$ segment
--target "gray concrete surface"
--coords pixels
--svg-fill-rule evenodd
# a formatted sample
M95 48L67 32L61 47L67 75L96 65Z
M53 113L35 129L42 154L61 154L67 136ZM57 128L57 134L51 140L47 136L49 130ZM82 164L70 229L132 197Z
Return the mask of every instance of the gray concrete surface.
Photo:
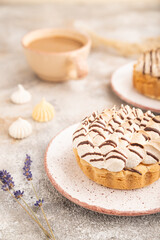
M57 240L148 240L160 240L160 214L156 214L148 216L132 217L123 217L109 216L89 211L78 206L63 197L53 188L46 175L43 164L45 150L51 138L64 128L78 121L88 114L97 109L102 109L106 107L111 107L115 104L119 105L123 102L112 93L109 84L110 77L114 70L120 66L131 60L113 54L103 49L96 50L92 52L89 58L90 73L84 80L53 84L44 82L38 79L32 72L28 66L24 57L20 43L22 36L27 32L34 29L45 27L55 27L64 25L68 25L74 20L82 21L85 25L103 35L112 38L128 40L139 40L149 36L155 36L160 35L159 22L160 24L160 6L157 4L151 4L147 5L141 2L131 3L129 0L127 4L117 3L115 2L104 5L85 5L81 4L77 5L48 4L30 5L1 5L0 8L0 169L6 169L11 172L15 180L16 185L16 189L22 189L26 192L24 196L30 205L34 204L35 199L29 184L25 180L22 174L22 170L25 154L28 153L31 157L33 161L32 166L33 180L39 193L45 200L44 208L53 229L54 229ZM7 193L0 190L0 239L3 240L35 240L46 239L39 229L16 203L11 199ZM55 118L51 122L42 124L34 122L31 117L31 113L34 105L39 102L43 96L54 105L56 112ZM33 134L27 139L20 141L15 141L8 136L8 127L19 115L29 120L33 126ZM11 103L9 99L11 93L19 82L32 92L33 98L29 104L18 106ZM41 215L39 210L37 215Z

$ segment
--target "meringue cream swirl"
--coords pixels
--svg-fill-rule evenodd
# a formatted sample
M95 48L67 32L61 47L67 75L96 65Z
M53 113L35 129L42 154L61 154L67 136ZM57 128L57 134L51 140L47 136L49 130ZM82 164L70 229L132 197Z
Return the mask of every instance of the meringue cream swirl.
M106 169L113 172L118 172L124 169L131 169L137 166L141 163L146 165L153 164L160 162L160 116L156 116L149 111L143 114L142 110L129 107L128 105L124 106L122 105L120 109L116 111L116 108L108 109L104 110L102 113L98 114L98 112L93 112L90 116L85 118L79 125L73 135L73 146L77 151L79 156L84 160L91 164L91 165L100 169Z

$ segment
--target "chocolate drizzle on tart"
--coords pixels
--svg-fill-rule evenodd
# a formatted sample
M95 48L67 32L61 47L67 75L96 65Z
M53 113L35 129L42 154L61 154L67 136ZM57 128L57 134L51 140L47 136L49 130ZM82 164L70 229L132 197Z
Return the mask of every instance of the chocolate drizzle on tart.
M129 143L130 143L126 138L122 137L120 139L125 141Z
M113 117L113 121L116 123L120 125L121 123L114 118Z
M138 173L140 175L141 175L143 174L139 171L133 168L124 168L125 171L128 171Z
M127 157L121 152L115 149L108 152L108 153L104 155L105 158L108 154L113 153L117 153L121 155L125 158L127 159Z
M152 51L150 51L150 73L152 76Z
M118 132L122 134L123 135L124 135L123 131L122 131L118 129L116 129L115 132ZM130 130L130 129L129 128L129 130Z
M73 136L73 141L77 138L79 138L81 136L86 136L84 135L86 134L82 133L78 135L74 137Z
M142 120L138 117L137 116L136 120L140 121Z
M145 135L146 134L142 134L142 135L145 139L147 141L151 139L150 137Z
M147 132L148 131L152 131L156 133L160 136L160 131L158 129L150 127L146 127L144 130Z
M131 127L132 123L132 122L129 120L128 122Z
M95 123L91 125L90 124L89 129L96 127L99 128L104 129L104 126L99 125L101 124Z
M101 153L95 153L97 152L92 153L89 152L85 153L85 154L81 156L83 158L87 156L89 156L96 155L101 156Z
M144 124L140 124L140 127L146 127L146 124L142 123Z
M135 150L128 148L128 150L134 153L140 157L142 159L144 158Z
M140 72L144 75L147 74L154 77L155 76L159 77L160 72L159 71L160 55L160 49L156 49L155 51L154 49L149 51L148 51L144 53L143 53L142 57L141 57L136 65L136 70Z
M155 155L150 152L146 151L147 152L145 153L153 158L158 162L159 162L159 160Z
M91 142L87 140L85 141L80 142L77 146L78 147L82 145L86 145L85 144L92 146L90 147L94 147L94 144Z
M113 155L108 157L104 160L114 159L118 159L121 160L126 163L126 159L123 158L123 157L115 155Z
M156 117L152 118L152 120L156 123L160 123L160 119L159 121Z
M122 114L120 113L118 115L123 121L124 119L124 118Z
M144 117L143 120L148 122L150 120Z
M104 126L105 127L106 127L105 123L101 122L103 121L97 120L96 123L98 123Z
M90 162L93 162L104 161L104 158L101 158L97 159L90 159Z
M117 145L116 142L115 142L112 140L108 140L106 141L99 146L99 148L101 148L106 145L110 145L114 147L118 146Z
M82 127L82 128L79 129L74 132L74 135L79 132L83 130L87 133L87 130L86 129Z
M99 133L97 134L105 139L105 136L98 130L96 129L92 129L88 132L92 132Z
M131 132L132 134L132 130L128 128L126 130ZM124 140L123 138L122 140Z
M134 146L136 146L142 148L143 150L144 146L138 143L132 143L129 145Z

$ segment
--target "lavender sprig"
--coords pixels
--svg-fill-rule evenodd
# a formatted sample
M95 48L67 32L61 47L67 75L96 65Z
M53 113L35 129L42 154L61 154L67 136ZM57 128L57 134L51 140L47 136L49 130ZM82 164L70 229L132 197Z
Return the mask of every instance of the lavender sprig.
M31 180L32 180L31 164L32 162L30 157L27 153L26 156L23 169L24 171L23 175L27 177L25 178L29 181L31 181L31 184L34 192L37 199L36 203L33 205L40 207L40 208L42 212L46 222L53 238L54 239L55 239L52 229L49 223L43 208L42 205L44 201L44 200L39 198L34 186Z
M44 201L43 199L39 199L38 201L35 201L37 202L33 205L37 207L41 207Z
M11 189L15 186L13 179L10 174L10 173L5 170L1 170L3 171L0 171L0 181L1 181L3 185L2 184L2 189L5 191L7 191Z
M25 211L32 219L32 220L36 222L43 231L46 236L51 239L52 237L48 232L42 225L37 217L33 211L25 201L23 198L24 191L22 191L18 190L13 192L13 193L10 191L11 189L14 190L15 183L14 185L13 179L10 174L10 173L5 170L0 170L0 182L2 186L2 190L6 191L10 192L9 193L16 201ZM30 213L20 202L19 200L20 198L23 202L32 213L33 215L33 217Z
M33 180L32 179L32 173L30 169L32 161L31 160L30 156L27 154L26 155L26 156L23 169L24 171L23 175L27 177L25 178L29 181Z
M16 190L18 191L14 191L14 195L16 199L22 198L24 193L24 191Z

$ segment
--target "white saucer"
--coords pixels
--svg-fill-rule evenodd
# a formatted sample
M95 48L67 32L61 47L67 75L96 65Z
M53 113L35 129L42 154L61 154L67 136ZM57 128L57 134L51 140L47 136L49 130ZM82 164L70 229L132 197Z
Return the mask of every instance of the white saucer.
M137 92L134 88L132 84L132 78L133 70L133 66L135 62L131 62L131 63L125 65L116 70L112 76L111 82L111 86L113 90L121 99L130 104L136 107L138 107L147 110L151 110L151 111L160 113L160 100L157 100L146 97L143 95Z
M74 155L72 149L72 135L76 128L77 124L71 126L59 133L56 137L52 139L46 151L45 158L45 166L46 172L51 182L56 189L64 196L75 203L81 206L89 209L95 211L102 213L116 215L121 215L132 216L139 215L152 214L160 211L160 180L154 183L147 187L141 189L133 190L120 190L110 189L97 184L86 177L79 167L77 163Z

